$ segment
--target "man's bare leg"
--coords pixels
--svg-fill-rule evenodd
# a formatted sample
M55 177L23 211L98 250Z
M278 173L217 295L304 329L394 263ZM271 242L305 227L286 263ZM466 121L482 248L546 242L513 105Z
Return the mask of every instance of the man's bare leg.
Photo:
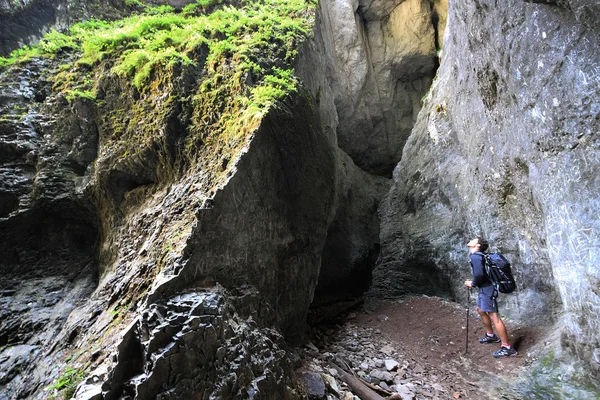
M478 306L476 309L480 316L485 329L486 329L486 333L493 333L492 324L490 317L487 312L483 312Z
M492 321L501 340L503 346L504 345L510 345L507 330L499 314L490 312L491 313L486 313L488 314L488 318Z

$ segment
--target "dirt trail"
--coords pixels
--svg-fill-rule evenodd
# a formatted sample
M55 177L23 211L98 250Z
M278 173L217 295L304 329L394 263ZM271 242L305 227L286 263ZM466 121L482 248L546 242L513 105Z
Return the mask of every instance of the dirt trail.
M472 304L470 311L468 335L469 340L468 353L465 355L466 331L466 310L463 306L435 297L421 296L394 302L380 302L374 312L368 313L360 311L351 312L343 319L321 325L313 331L312 342L319 348L307 353L307 359L312 360L312 371L319 370L318 363L326 373L327 358L334 357L345 360L356 376L387 389L388 393L401 393L395 398L408 399L451 399L455 398L478 400L494 398L490 388L516 375L519 369L531 361L528 354L541 335L534 330L506 320L511 342L519 352L519 356L495 360L491 354L499 348L499 344L479 344L477 338L484 336L484 330ZM385 370L384 361L392 359L400 364L396 370ZM344 384L336 377L343 389ZM381 377L390 371L386 378Z
M539 332L505 321L511 342L520 353L517 357L498 359L492 358L491 353L499 348L499 344L479 344L476 339L484 336L485 331L473 305L469 311L468 353L466 355L466 309L456 303L447 302L440 298L423 296L410 298L402 302L381 302L373 314L357 313L356 326L368 325L381 330L383 336L398 347L402 352L420 360L430 370L442 375L449 375L458 378L456 384L464 382L470 387L462 388L456 387L457 391L467 394L462 398L478 399L481 394L479 389L485 392L485 382L497 376L509 378L515 374L518 369L530 361L527 355L540 336ZM477 397L467 396L472 391Z

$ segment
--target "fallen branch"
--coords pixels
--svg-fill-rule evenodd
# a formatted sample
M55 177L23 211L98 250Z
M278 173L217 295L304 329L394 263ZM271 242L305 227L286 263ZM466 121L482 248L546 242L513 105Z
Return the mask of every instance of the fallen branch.
M352 392L363 400L384 400L384 398L374 391L364 383L350 374L345 371L340 367L331 361L330 363L331 366L336 369L341 378L348 386L352 391Z
M387 397L392 395L393 394L376 385L374 385L365 381L364 379L360 378L358 379L365 385L371 389Z

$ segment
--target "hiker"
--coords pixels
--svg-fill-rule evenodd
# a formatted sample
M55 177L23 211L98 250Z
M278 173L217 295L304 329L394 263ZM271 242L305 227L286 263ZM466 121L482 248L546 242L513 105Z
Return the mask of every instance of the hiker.
M501 342L501 348L492 354L496 358L515 356L519 353L510 345L507 330L499 314L496 299L497 293L491 281L488 277L485 271L485 258L483 253L487 251L489 246L488 242L482 236L478 236L467 243L470 253L470 262L473 273L473 280L468 280L463 283L467 288L478 287L478 297L476 309L480 316L487 334L479 339L479 343L484 344ZM495 335L492 326L492 322L498 334L498 336Z

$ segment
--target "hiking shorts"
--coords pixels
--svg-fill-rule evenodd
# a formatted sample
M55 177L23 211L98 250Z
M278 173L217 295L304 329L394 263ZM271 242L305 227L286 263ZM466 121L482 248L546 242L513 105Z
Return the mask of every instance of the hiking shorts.
M491 299L494 292L494 287L490 285L491 286L486 286L478 288L478 292L477 305L481 311L486 312L491 312L498 313L498 308L497 304L496 299Z

